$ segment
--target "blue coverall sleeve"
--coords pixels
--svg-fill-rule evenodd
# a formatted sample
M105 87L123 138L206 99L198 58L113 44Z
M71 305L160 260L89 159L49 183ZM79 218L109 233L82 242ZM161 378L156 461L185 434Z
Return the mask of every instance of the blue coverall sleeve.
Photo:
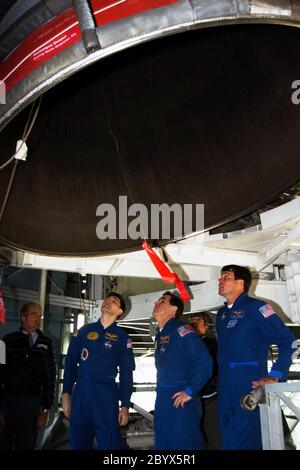
M212 375L212 359L206 347L196 333L192 332L181 338L180 337L182 346L187 356L189 367L189 376L188 383L184 391L190 396L196 396L208 381Z
M77 378L78 370L78 364L80 360L81 347L81 343L79 333L77 336L73 336L70 343L65 361L64 379L63 386L63 393L72 394L72 390Z
M129 407L131 395L133 390L133 371L135 368L135 362L132 347L132 343L130 338L126 334L126 336L122 343L122 347L120 355L119 372L119 378L120 382L119 386L120 390L120 396L121 406Z
M292 356L295 349L295 337L284 324L280 318L274 313L269 316L265 317L258 307L256 314L256 323L262 334L268 338L271 344L276 344L278 347L278 357L276 361L273 365L269 375L280 380L286 380L290 366L292 362ZM261 309L266 308L272 309L271 305L261 307Z

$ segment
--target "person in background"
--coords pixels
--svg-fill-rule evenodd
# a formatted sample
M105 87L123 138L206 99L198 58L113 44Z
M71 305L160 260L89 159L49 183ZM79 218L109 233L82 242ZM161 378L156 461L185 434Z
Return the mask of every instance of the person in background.
M157 370L157 392L154 415L155 450L189 450L204 449L205 445L201 427L202 407L199 392L210 378L212 371L212 360L204 344L200 341L191 325L182 322L177 318L183 313L183 303L181 299L171 292L167 291L154 303L153 316L158 325L159 329L156 340L155 362Z
M44 335L40 329L42 316L41 306L36 303L28 303L22 307L20 315L21 325L20 330L7 335L3 338L6 348L6 365L0 365L0 392L1 408L0 429L0 449L34 449L38 430L46 427L54 397L56 374L56 364L53 352L51 339Z
M213 374L211 378L201 391L200 395L202 399L203 407L203 421L202 423L208 450L218 450L220 447L220 439L218 422L217 403L218 374L217 351L217 341L215 336L209 336L208 334L210 317L208 313L204 312L199 312L191 315L189 324L191 324L207 348L213 360Z
M226 299L225 305L217 313L216 325L218 340L219 385L218 402L220 425L220 430L223 450L257 450L262 448L259 407L250 412L243 409L240 404L241 396L260 386L270 383L286 380L292 360L294 337L275 312L272 306L261 300L250 297L248 293L252 278L250 270L246 267L231 264L223 267L219 280L219 294ZM278 358L268 373L268 355L271 344L276 344L278 348Z
M71 340L65 362L65 368L62 401L63 411L66 417L70 419L70 446L72 450L87 449L92 449L94 437L96 438L99 450L118 450L123 448L119 425L124 426L128 423L130 399L133 387L133 372L135 365L131 341L126 332L116 324L116 320L125 312L125 302L122 296L115 292L110 292L104 300L101 307L101 318L96 322L83 326ZM120 376L119 386L115 380L119 370ZM119 400L122 404L119 410Z

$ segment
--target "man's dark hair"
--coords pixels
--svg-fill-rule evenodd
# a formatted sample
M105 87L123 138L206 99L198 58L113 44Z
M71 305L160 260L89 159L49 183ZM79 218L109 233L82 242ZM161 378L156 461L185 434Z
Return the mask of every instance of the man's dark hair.
M222 273L226 271L230 271L234 273L234 278L237 280L243 280L244 282L244 292L248 292L252 281L252 275L250 270L248 267L231 264L232 265L227 265L222 267L221 271Z
M194 312L190 317L190 319L197 318L201 318L204 322L205 326L209 326L210 321L210 317L208 313L206 312Z
M181 316L183 312L184 306L183 302L180 297L179 297L175 294L169 291L166 291L163 295L163 296L167 295L171 297L170 302L171 305L177 307L176 315L175 315L177 318Z
M26 315L27 310L29 306L34 305L38 305L40 307L42 306L37 302L30 302L25 304L21 307L20 312L20 318Z
M126 304L124 299L121 294L117 293L113 291L110 291L106 296L106 298L111 297L117 297L120 301L120 308L122 309L123 315L126 309Z

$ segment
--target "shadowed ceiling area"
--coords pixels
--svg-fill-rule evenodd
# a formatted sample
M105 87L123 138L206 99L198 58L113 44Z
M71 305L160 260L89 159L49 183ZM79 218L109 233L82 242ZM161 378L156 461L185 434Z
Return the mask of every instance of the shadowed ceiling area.
M118 211L119 195L128 195L128 204L143 203L148 208L154 203L205 204L205 228L219 225L256 209L300 180L300 107L292 104L292 82L300 77L300 45L298 29L271 25L236 25L187 32L147 43L113 55L81 71L44 94L37 119L27 142L29 151L27 161L19 163L10 194L0 225L0 239L4 244L29 251L49 254L90 255L133 250L140 246L140 239L99 240L96 235L96 226L100 219L95 212L101 203L111 203ZM30 111L26 108L0 132L0 165L14 153L17 139L21 138ZM9 166L0 173L0 202L4 197L13 167Z

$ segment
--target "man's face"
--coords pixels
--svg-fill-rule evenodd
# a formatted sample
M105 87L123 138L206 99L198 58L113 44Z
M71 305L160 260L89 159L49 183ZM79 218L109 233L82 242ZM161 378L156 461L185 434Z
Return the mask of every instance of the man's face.
M220 278L218 279L219 283L219 287L218 291L220 295L226 298L228 297L232 297L237 296L242 292L243 292L244 281L239 279L235 279L234 272L230 271L223 271L225 272L221 272Z
M176 316L176 307L170 304L171 296L167 295L164 295L154 303L153 314L154 319L157 321L166 321Z
M101 308L101 312L109 314L113 316L118 316L122 315L123 312L121 308L121 302L119 298L114 296L110 296L105 298L102 304Z
M189 323L192 325L195 330L199 335L203 335L207 333L208 328L203 318L199 317L193 317L190 321Z
M25 313L21 318L23 328L27 331L31 333L31 332L35 331L41 327L42 313L41 308L39 305L33 304L28 306Z

